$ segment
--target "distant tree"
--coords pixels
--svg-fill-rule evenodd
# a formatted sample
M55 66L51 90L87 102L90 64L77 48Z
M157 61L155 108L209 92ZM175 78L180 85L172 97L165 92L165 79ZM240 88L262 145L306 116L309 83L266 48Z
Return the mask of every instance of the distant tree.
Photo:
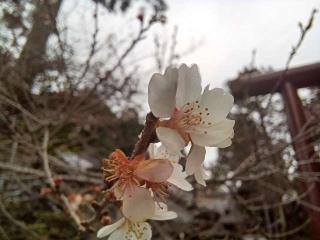
M93 214L88 199L99 199L103 183L100 170L102 160L115 148L121 148L126 152L131 151L141 130L137 112L137 106L132 101L132 96L138 93L139 73L138 63L129 66L125 61L155 23L163 21L163 11L167 8L162 0L146 1L144 5L154 10L151 15L136 19L138 29L135 37L126 39L126 44L119 46L115 43L99 45L97 37L99 30L99 8L110 14L119 14L129 9L135 1L87 1L93 5L92 18L95 24L92 35L86 37L90 43L89 54L83 62L79 62L74 53L77 49L63 36L58 20L63 0L38 0L4 1L0 0L0 139L1 143L0 148L0 239L37 239L41 238L56 239L88 239L90 233L84 233L85 228L80 222ZM110 110L117 104L121 106L117 112ZM101 51L107 59L96 57ZM48 174L52 177L52 181L48 181ZM78 230L82 230L82 235L77 234Z

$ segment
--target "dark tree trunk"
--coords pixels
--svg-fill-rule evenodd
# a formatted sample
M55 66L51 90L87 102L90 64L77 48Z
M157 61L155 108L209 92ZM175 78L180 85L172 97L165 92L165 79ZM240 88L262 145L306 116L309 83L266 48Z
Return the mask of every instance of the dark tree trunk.
M35 78L37 75L45 70L46 56L46 50L47 44L50 34L54 32L56 21L55 21L59 11L62 1L63 0L53 0L51 1L43 0L41 1L37 1L36 7L33 14L33 24L29 34L28 34L26 43L23 48L20 56L16 63L15 70L12 75L8 81L12 82L8 84L14 88L16 95L18 91L23 91L25 95L29 93Z

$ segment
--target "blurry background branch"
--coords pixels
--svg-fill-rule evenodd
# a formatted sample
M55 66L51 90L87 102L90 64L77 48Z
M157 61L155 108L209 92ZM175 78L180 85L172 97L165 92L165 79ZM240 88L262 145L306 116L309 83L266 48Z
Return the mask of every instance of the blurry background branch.
M143 128L138 117L139 106L133 100L141 91L139 87L140 78L148 72L161 71L167 66L177 64L182 56L193 52L202 42L197 43L178 53L178 26L167 40L157 33L152 40L155 48L143 56L136 50L148 41L153 28L158 23L165 24L166 3L161 0L140 1L146 10L137 10L137 18L123 27L130 28L131 35L121 38L118 30L106 33L102 31L103 21L113 21L108 16L123 14L134 7L135 0L86 0L92 23L89 33L81 28L80 35L85 38L71 38L73 29L65 23L60 9L66 1L25 0L21 1L0 1L0 161L0 236L9 239L38 239L95 239L95 233L89 232L116 219L120 216L105 200L107 193L100 171L101 160L117 147L134 156L146 150L148 143L156 141L154 131L143 131L143 141L137 138ZM270 108L265 98L260 96L237 99L232 116L236 121L234 142L232 146L219 152L219 159L207 167L211 177L205 190L199 186L191 193L180 192L172 188L168 207L178 213L179 219L168 222L158 222L154 225L154 239L244 239L248 237L263 239L308 239L307 228L310 220L300 206L309 205L304 199L311 189L297 192L298 181L319 181L319 172L300 172L299 165L309 164L310 159L298 162L292 145L304 138L312 139L311 145L315 151L315 155L319 156L320 120L319 89L304 89L301 94L305 110L310 117L300 133L290 139L285 118L283 102L278 94L269 95ZM265 68L255 66L256 51L253 51L252 60L239 74L239 78L250 77L273 71L271 67ZM288 57L289 64L313 25L315 10L306 25L300 24L301 34L298 42ZM145 128L153 129L157 121L152 114L148 114ZM153 63L154 68L147 71L141 69L142 59ZM307 206L317 211L317 206Z
M141 127L134 104L129 108L120 108L116 114L111 108L131 102L131 98L138 93L139 75L137 62L133 68L127 64L138 44L146 39L148 32L156 23L164 23L166 4L162 0L140 1L152 12L133 19L132 23L139 27L135 37L126 39L121 45L112 39L112 44L106 44L99 37L103 13L116 14L127 11L132 5L132 1L88 1L87 5L92 6L93 30L89 40L89 51L84 60L77 55L79 48L68 36L68 25L64 27L60 9L66 1L60 0L47 1L41 0L27 0L25 1L0 1L0 28L0 138L0 174L1 210L0 214L1 236L14 236L14 239L25 239L25 235L29 235L31 239L45 238L52 239L76 239L78 230L83 232L81 237L85 237L87 228L82 225L82 221L93 215L93 210L89 203L96 199L103 198L101 191L104 187L100 169L100 161L115 148L120 148L128 153L132 151ZM109 32L110 36L118 34ZM112 53L122 53L118 56Z

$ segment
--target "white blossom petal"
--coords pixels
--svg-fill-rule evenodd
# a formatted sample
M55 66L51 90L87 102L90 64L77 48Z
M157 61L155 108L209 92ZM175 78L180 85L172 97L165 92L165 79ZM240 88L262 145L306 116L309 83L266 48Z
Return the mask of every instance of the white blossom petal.
M229 138L217 144L216 147L220 148L224 148L229 147L232 143L232 142L231 138Z
M172 211L168 211L168 208L166 204L161 202L160 201L157 205L156 203L155 214L152 218L149 219L154 220L170 220L176 218L177 218L177 216L176 212Z
M148 90L148 102L151 110L153 114L157 117L161 117L163 118L170 117L171 113L175 106L176 100L175 100L177 85L178 72L176 68L168 67L164 75L157 73L153 75L149 83Z
M157 148L158 148L156 144L154 143L150 143L148 149L149 158L151 159L155 159L158 158L157 155ZM159 158L161 158L160 156Z
M153 216L155 211L155 204L149 190L145 188L133 185L131 186L126 188L123 199L123 206L122 211L125 217L131 221L136 222L144 221L144 220L149 218Z
M125 222L124 218L120 219L123 220L121 225L110 233L106 235L102 236L103 237L104 237L110 234L110 238L109 236L108 240L151 240L152 235L151 226L146 222Z
M157 135L160 141L171 154L181 154L180 151L184 148L186 144L184 139L181 136L176 130L164 127L158 127L156 130Z
M136 225L136 229L135 231L140 234L139 235L137 238L138 240L142 239L140 240L151 240L152 236L152 232L150 224L146 222L141 222L143 223L139 223L137 227Z
M206 186L206 184L205 180L209 178L208 177L205 172L202 166L199 166L201 167L197 169L194 174L195 178L195 179L197 182L198 183L204 186Z
M173 167L172 163L168 160L164 159L151 159L149 160L144 160L139 163L136 170L135 170L134 174L144 180L156 183L165 182L171 176L173 171Z
M186 173L189 175L193 174L198 169L199 169L203 162L205 157L206 151L204 147L193 144L190 150L189 154L187 158L186 165Z
M97 237L100 238L101 238L105 237L109 235L117 229L121 227L121 225L123 225L125 221L124 217L123 219L122 217L121 219L114 223L113 224L102 227L97 233Z
M176 163L177 164L173 164L174 169L172 174L168 180L167 181L172 184L185 191L189 191L193 190L193 188L191 184L186 180L187 175L184 171L183 173L183 168L180 164Z
M203 92L201 96L201 100L200 98L201 101L199 102L203 102L203 98L202 100L203 96L204 96L209 93L208 92L210 89L210 85L208 85L210 84L206 85L205 90L204 88Z
M234 99L232 95L220 88L215 88L211 90L210 91L208 85L201 96L200 105L203 107L207 107L209 111L215 122L217 122L223 119L227 116L231 109L233 105Z
M118 182L116 182L113 186L113 192L117 200L122 200L123 198L123 192L120 188Z
M197 127L190 135L191 138L194 143L201 146L216 146L229 138L233 138L232 137L234 133L233 128L235 121L229 119L225 119L225 120L212 124L212 126L205 128L202 126Z
M133 231L128 231L130 230L125 227L122 227L113 232L110 236L108 240L138 240L136 236Z
M167 159L174 163L178 163L180 158L181 157L177 154L172 153L167 150L164 146L163 144L157 145L158 144L151 143L149 146L148 150L150 157L150 159Z
M188 102L190 102L194 101L200 97L201 95L201 79L199 71L197 65L192 65L190 68L186 66L188 65L182 64L179 69L178 72L178 80L176 96L176 105L179 109L180 108Z

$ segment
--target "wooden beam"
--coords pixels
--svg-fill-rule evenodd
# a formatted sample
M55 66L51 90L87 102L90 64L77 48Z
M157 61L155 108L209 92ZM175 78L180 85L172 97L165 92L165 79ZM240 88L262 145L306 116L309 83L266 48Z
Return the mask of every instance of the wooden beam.
M277 86L278 82L282 79L284 72L283 70L270 73L262 74L252 74L249 76L244 76L234 80L229 83L232 92L236 98L242 98L251 96L264 95L269 93L275 90L275 92L280 92L281 86ZM314 63L316 64L307 65L290 69L286 73L284 78L284 82L289 82L293 84L296 88L313 87L320 87L320 63Z

